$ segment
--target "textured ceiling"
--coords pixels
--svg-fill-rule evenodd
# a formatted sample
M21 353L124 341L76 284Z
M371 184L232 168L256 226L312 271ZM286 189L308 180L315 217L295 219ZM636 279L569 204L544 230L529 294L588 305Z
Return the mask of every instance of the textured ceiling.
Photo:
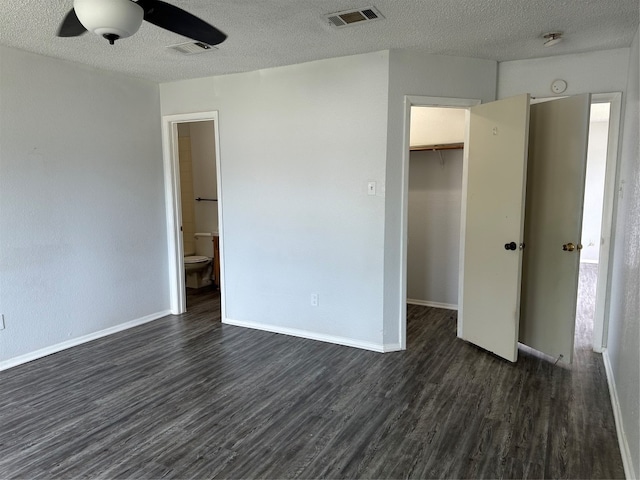
M3 0L0 44L160 82L254 70L321 59L396 48L410 48L436 54L476 57L501 61L624 47L630 45L639 21L639 0L167 0L216 26L229 35L215 52L185 57L164 47L188 40L145 22L138 33L111 46L103 39L91 34L73 38L59 38L55 36L59 23L72 5L72 0ZM323 14L374 5L387 18L383 20L340 29L333 28L324 21ZM565 41L555 47L542 47L541 34L558 30L565 32Z

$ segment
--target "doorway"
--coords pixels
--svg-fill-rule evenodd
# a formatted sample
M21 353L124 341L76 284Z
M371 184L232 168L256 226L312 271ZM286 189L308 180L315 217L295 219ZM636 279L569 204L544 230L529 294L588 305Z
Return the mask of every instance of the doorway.
M173 314L185 313L189 303L198 302L197 297L213 293L219 286L221 315L224 311L224 280L222 202L222 194L220 172L219 129L217 112L163 116L163 144L165 167L165 188L167 217L170 307Z
M180 192L182 223L183 255L185 266L186 306L188 310L198 303L200 298L217 294L219 286L219 256L216 165L214 121L209 121L178 123L178 154L180 185Z
M466 109L450 107L412 106L411 111L411 121L408 199L407 304L457 310L462 181L463 154L466 125Z
M578 297L576 313L575 350L590 349L593 342L593 332L601 237L602 210L604 195L604 183L606 168L610 102L592 104L591 108L585 189L582 229Z
M600 354L606 346L606 333L609 284L609 264L614 233L613 213L616 190L616 181L619 127L621 108L621 93L610 93L592 94L588 122L589 128L582 214L582 228L579 238L579 272L577 282L578 294L575 319L574 350L589 348ZM544 103L558 98L536 98L531 104Z
M589 317L587 327L592 333L586 330L583 342L591 340L593 350L600 353L606 348L608 297L610 278L610 263L614 232L613 216L616 187L619 131L621 108L621 93L592 94L592 112L590 120L589 151L588 156L583 223L580 284L584 291L582 298L589 292L585 304L585 309L581 313Z
M401 297L399 317L399 332L400 346L402 350L406 349L407 299L411 300L417 303L420 299L408 297L408 271L407 264L409 256L409 244L408 240L409 230L409 189L411 154L411 120L413 107L427 107L445 109L462 109L465 113L465 123L466 125L467 109L482 102L476 99L447 98L441 97L415 96L405 96L405 126L404 130L405 134L402 169L403 174L402 197L401 246L401 260L400 291ZM436 149L436 155L441 156ZM441 301L437 303L448 303ZM415 143L422 143L422 140Z

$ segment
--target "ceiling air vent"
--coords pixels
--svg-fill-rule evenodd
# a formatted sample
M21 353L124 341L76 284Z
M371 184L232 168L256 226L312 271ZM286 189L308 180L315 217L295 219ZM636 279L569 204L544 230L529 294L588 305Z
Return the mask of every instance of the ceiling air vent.
M325 17L331 25L337 28L340 28L356 24L378 20L384 18L375 7L367 7L365 8L339 12L325 15Z
M210 52L217 49L217 48L201 42L188 42L184 43L173 45L166 47L167 48L178 52L184 55L192 55L201 53Z

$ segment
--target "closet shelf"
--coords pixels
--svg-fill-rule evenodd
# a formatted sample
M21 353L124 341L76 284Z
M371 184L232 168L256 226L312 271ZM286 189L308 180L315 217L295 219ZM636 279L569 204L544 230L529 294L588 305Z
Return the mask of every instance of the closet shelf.
M459 143L438 144L432 145L422 145L410 146L410 151L432 151L449 150L464 149L464 142Z

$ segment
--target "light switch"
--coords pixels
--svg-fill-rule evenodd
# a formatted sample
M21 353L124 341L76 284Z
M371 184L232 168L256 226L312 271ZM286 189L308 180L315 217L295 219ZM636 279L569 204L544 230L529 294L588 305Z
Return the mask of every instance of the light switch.
M368 187L367 191L368 195L373 196L377 195L376 194L376 182L372 182L374 181L368 183Z

